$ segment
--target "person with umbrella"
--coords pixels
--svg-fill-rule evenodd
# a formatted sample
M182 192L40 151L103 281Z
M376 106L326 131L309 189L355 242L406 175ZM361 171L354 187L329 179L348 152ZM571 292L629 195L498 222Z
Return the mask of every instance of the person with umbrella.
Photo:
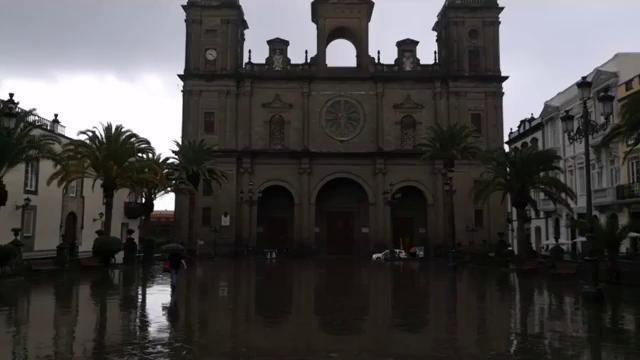
M186 263L184 259L184 248L181 244L175 243L170 244L166 245L162 248L168 255L165 264L165 271L170 272L171 287L172 291L176 289L178 273L182 267L187 268Z

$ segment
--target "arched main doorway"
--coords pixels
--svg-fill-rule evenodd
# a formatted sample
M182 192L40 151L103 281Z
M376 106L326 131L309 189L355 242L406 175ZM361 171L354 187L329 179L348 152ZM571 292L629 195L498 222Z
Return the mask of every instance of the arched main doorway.
M282 186L275 185L264 189L258 202L258 211L257 216L258 228L257 241L256 246L258 250L269 249L277 249L280 251L285 251L291 249L293 245L294 223L294 200L293 196L289 190Z
M77 228L78 220L77 216L75 212L71 212L66 216L65 221L64 230L63 241L68 244L72 243L77 242Z
M408 252L412 247L419 246L427 247L427 201L422 191L414 186L405 186L395 191L392 196L392 220L393 242L394 248L403 249Z
M338 178L330 181L323 186L318 193L316 200L316 246L319 252L329 255L347 255L368 254L369 250L369 202L367 193L360 184L353 180L345 178Z

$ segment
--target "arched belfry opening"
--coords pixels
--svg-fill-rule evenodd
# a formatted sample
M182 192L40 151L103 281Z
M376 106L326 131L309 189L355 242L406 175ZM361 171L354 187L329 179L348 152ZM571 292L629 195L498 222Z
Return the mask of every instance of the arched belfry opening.
M369 24L373 12L374 4L372 0L314 0L312 4L312 19L317 27L317 55L311 60L322 68L327 68L327 49L330 44L336 40L345 40L351 43L356 49L356 57L355 64L357 68L364 70L368 68L369 61L370 57L369 52Z

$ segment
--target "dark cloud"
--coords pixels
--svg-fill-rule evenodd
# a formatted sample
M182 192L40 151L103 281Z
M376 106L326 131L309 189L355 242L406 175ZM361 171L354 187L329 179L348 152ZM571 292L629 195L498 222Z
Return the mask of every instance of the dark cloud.
M182 72L184 55L184 15L180 5L187 0L0 0L0 78L39 78L47 74L84 73L109 73L122 78L132 78L141 73L152 73L175 79L175 74ZM506 83L505 114L506 128L531 112L538 113L544 101L617 52L639 50L637 37L630 26L637 23L637 15L640 11L640 0L500 0L506 8L502 18L502 57L503 71L512 78ZM310 0L242 0L250 27L246 48L253 50L254 61L263 61L266 56L266 40L278 36L291 40L291 56L294 61L303 61L305 48L313 56L316 47L315 28L311 21ZM386 63L394 60L396 41L409 36L420 41L419 55L425 63L432 62L435 39L431 27L444 0L377 0L371 27L370 53L374 56L379 48ZM352 55L338 50L337 57Z
M3 4L0 14L0 34L2 34L0 60L3 73L11 71L11 75L20 76L50 72L88 71L125 73L147 69L154 71L162 70L176 72L175 66L183 59L184 30L183 13L176 0L23 0L17 1L1 0Z

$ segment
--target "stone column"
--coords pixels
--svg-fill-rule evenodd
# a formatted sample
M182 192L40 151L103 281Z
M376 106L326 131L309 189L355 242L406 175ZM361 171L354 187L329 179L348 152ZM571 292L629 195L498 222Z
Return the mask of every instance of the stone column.
M312 245L313 243L313 234L314 226L312 219L313 213L312 209L311 188L310 183L311 167L310 160L307 158L302 160L299 169L300 186L299 199L295 199L299 205L299 210L296 215L296 219L297 227L299 228L298 233L303 244Z
M385 192L387 189L385 178L387 173L387 170L383 159L376 159L375 176L376 181L375 192L374 196L376 201L375 212L375 217L377 225L376 228L375 236L372 240L376 242L390 245L392 242L390 230L391 226L391 222L389 208L385 196Z
M303 86L303 110L302 117L303 115L302 124L302 139L301 143L303 149L309 149L310 145L310 140L309 136L310 132L310 90L309 83L305 83Z

